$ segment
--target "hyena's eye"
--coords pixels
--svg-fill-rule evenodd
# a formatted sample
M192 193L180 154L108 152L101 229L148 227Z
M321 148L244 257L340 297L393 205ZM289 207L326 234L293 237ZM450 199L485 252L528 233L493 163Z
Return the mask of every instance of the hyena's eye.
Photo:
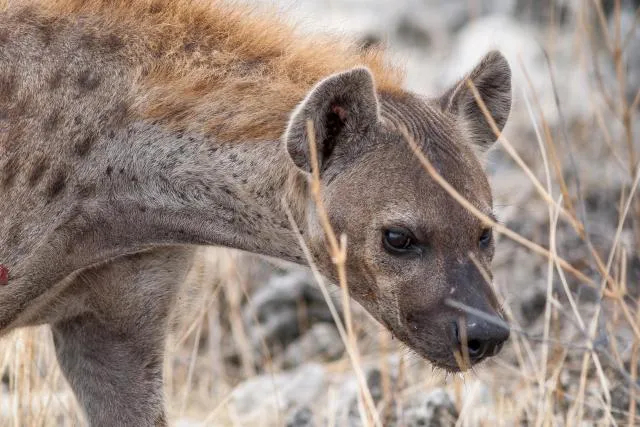
M410 231L399 227L394 227L383 230L383 241L386 250L392 253L401 253L412 249L415 243L415 239Z
M481 249L487 249L490 245L492 241L493 238L492 233L492 229L490 228L486 228L488 229L484 229L479 239L479 245Z

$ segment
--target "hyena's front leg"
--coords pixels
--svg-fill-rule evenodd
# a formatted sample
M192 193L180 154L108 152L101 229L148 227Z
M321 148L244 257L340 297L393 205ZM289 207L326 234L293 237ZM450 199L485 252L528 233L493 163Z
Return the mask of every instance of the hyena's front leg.
M140 346L135 336L120 336L94 316L86 315L55 324L52 329L59 363L79 402L85 411L90 426L165 426L166 422L163 405L162 388L162 335L155 336L158 342L152 346Z
M167 322L179 284L183 281L191 261L191 250L178 248L160 250L124 257L105 266L84 272L59 298L66 304L82 304L87 308L83 312L56 322L52 326L55 346L60 366L85 412L91 426L166 426L162 388L162 368ZM53 311L63 312L65 307L60 306Z

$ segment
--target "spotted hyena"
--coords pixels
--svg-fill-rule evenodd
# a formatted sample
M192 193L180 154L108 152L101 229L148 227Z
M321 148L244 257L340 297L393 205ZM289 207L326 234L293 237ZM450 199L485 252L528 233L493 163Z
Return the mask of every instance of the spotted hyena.
M509 330L489 318L501 316L495 296L480 270L489 271L494 246L491 229L461 206L425 172L404 139L404 128L443 177L478 210L491 215L492 195L479 157L497 140L466 82L472 80L501 130L507 118L511 103L510 68L500 53L490 52L461 82L439 97L424 97L402 90L402 70L389 65L379 50L361 50L338 38L300 36L274 16L258 15L237 5L189 0L0 0L0 263L10 272L0 289L0 333L28 325L50 323L60 365L93 426L164 425L161 369L167 322L178 285L191 265L197 245L220 245L300 263L307 263L286 213L289 209L319 270L335 282L336 275L309 189L310 154L305 124L310 120L317 140L324 203L332 227L348 236L347 276L351 295L399 339L440 368L458 370L454 352L463 349L474 363L498 352ZM449 297L489 316L466 314L443 303Z

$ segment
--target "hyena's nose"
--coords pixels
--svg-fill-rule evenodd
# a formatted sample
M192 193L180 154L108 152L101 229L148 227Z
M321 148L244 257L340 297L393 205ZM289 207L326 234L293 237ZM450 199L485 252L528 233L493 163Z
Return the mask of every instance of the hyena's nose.
M462 349L466 348L471 362L475 363L485 358L496 355L501 349L504 342L509 338L510 332L506 324L501 320L497 321L493 321L470 315L461 323L455 322L455 338L457 342L458 348Z

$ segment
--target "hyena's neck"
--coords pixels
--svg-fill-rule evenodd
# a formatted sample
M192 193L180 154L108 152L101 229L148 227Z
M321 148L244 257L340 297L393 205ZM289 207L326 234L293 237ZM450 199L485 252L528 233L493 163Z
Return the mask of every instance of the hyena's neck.
M134 245L185 244L220 245L298 262L302 261L301 252L285 210L289 208L295 220L303 228L306 186L305 180L289 159L279 141L220 142L211 137L171 130L150 124L136 124L121 138L130 138L131 155L118 155L119 143L110 146L105 160L108 164L99 180L109 189L108 200L119 208L109 218L114 220L113 227L123 227L122 233L132 235ZM113 247L122 247L122 239L113 239Z
M297 262L303 262L302 252L286 214L287 206L297 223L303 227L306 185L304 176L296 172L279 141L220 143L208 137L170 130L157 125L137 123L102 139L76 168L74 179L77 183L67 193L63 212L43 241L44 245L34 249L38 256L56 258L64 252L66 262L53 268L63 278L72 271L128 253L132 253L156 246L188 244L226 246Z

